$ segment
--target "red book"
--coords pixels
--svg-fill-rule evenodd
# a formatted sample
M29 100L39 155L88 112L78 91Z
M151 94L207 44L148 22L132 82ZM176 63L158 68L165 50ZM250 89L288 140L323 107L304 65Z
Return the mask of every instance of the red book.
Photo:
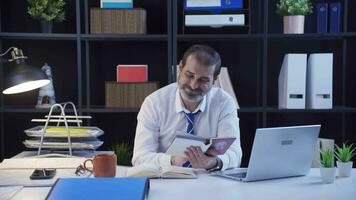
M147 65L118 65L117 68L117 82L146 82L148 81L147 74Z

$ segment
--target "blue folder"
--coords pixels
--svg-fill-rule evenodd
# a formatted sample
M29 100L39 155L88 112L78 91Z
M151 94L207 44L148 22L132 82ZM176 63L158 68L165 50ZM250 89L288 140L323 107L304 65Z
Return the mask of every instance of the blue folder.
M149 180L146 178L65 178L61 179L58 179L52 188L46 199L53 200L63 199L68 200L77 200L81 199L90 200L113 199L128 200L141 200L145 199L148 195L149 187Z
M318 3L316 4L317 14L317 32L320 33L325 33L327 32L328 16L328 4L326 3Z
M192 7L188 6L188 1L193 1L191 0L184 0L184 10L207 10L215 12L216 11L226 10L233 9L242 9L243 7L243 0L220 0L221 2L220 6L206 6L206 4L202 4L201 6L196 6ZM207 3L210 0L206 0Z
M329 31L332 32L340 32L341 22L341 3L330 3L329 11L330 17L329 19L330 23Z

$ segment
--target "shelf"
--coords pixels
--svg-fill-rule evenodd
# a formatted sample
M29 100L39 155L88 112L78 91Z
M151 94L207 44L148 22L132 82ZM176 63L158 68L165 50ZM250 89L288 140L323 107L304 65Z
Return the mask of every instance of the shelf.
M24 33L6 32L0 32L0 38L5 39L23 39L46 40L76 40L77 38L77 34L71 34L53 33Z
M179 34L178 33L177 38L179 41L186 41L205 40L210 40L212 39L217 40L222 40L241 39L261 39L263 38L263 34Z
M99 106L98 107L94 107L87 109L83 109L84 112L93 113L138 113L139 109L140 108L107 108Z
M38 109L33 106L17 106L15 107L6 107L2 109L4 113L49 113L50 109L38 108ZM67 109L64 111L73 113L73 109ZM54 110L55 114L56 113L60 111ZM77 111L80 112L81 110L77 108Z
M266 110L267 112L272 113L297 113L295 112L304 113L317 113L315 112L322 113L333 113L342 112L346 111L345 107L339 106L337 106L331 109L280 109L277 107L267 107ZM356 109L355 110L356 112Z
M138 35L130 34L123 35L117 34L82 34L81 37L83 39L91 41L100 40L106 40L104 41L111 40L115 40L130 41L134 40L145 41L168 41L168 35L166 34L142 34Z
M267 34L267 37L270 39L291 39L310 40L327 40L342 39L350 37L356 37L356 33L354 32L349 32L345 33L315 33L295 34L287 34L277 33Z

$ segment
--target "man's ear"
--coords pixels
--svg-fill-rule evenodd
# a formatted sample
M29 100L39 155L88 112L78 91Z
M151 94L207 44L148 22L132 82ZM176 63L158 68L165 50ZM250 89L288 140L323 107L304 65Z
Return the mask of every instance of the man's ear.
M181 62L180 60L179 67L179 72L181 72L183 68L182 60Z

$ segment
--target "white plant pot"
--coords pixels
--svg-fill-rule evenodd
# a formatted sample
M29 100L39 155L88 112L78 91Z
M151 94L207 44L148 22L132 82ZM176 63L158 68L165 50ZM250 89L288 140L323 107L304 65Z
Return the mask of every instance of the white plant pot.
M284 30L284 34L303 34L304 32L304 26L305 16L303 15L298 15L294 16L284 16L283 19L284 27L283 25Z
M328 168L320 167L321 178L324 183L333 183L335 179L336 172L336 168L335 167L331 168Z
M352 169L353 163L352 161L346 162L337 161L337 166L340 178L341 177L350 177Z

